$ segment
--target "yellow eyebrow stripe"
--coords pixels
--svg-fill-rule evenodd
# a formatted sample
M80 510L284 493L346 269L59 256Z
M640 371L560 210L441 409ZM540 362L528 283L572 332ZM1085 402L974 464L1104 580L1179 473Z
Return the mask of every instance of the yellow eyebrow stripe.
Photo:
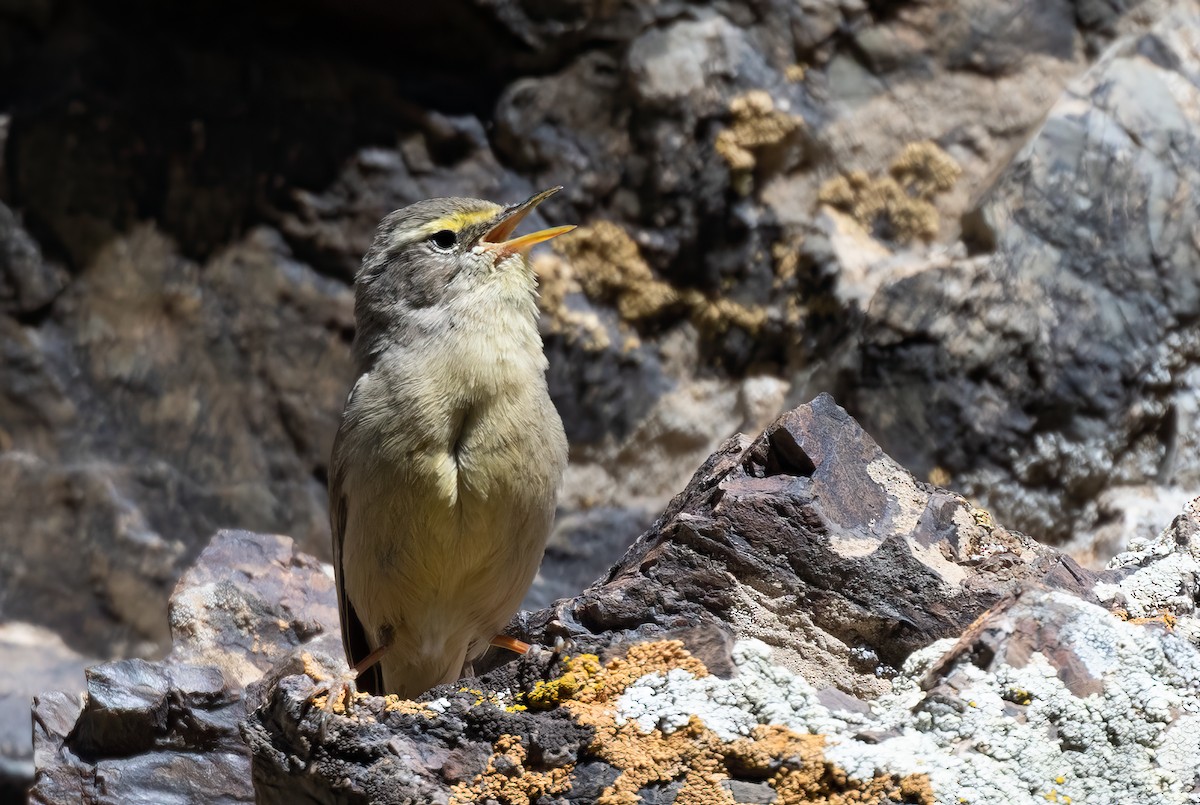
M502 208L498 204L494 209L455 213L433 221L423 228L423 232L430 234L447 229L457 232L469 226L493 219Z

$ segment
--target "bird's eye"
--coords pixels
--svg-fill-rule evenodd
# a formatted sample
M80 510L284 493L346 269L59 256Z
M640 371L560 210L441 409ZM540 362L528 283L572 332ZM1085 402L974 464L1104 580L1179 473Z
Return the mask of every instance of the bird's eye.
M455 232L451 230L441 230L430 236L430 240L438 249L447 250L453 248L457 241L457 236Z

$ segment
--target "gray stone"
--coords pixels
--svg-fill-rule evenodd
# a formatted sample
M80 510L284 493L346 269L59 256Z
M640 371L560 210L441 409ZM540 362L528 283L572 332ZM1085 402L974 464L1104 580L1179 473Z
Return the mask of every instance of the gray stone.
M922 474L936 466L1011 523L1044 539L1065 540L1077 529L1095 526L1095 502L1104 490L1155 480L1188 488L1200 488L1200 463L1189 416L1200 393L1193 374L1200 340L1193 323L1200 312L1200 286L1192 269L1200 254L1196 239L1200 153L1200 66L1190 39L1200 27L1200 9L1179 10L1153 31L1110 52L1061 100L969 220L991 253L888 283L875 298L864 333L861 390L850 403L881 441L902 463ZM1139 55L1151 41L1161 64Z

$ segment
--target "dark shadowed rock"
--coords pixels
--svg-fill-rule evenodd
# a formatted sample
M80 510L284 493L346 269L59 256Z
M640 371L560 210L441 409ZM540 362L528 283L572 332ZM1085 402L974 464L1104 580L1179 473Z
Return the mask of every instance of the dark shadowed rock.
M756 637L780 648L780 659L812 682L868 695L915 649L961 631L984 609L1028 582L1042 581L1083 594L1091 585L1090 575L1067 557L997 525L959 496L913 480L827 395L786 414L753 443L741 436L723 445L603 581L546 611L523 615L517 634L546 645L567 637L584 650L600 650L615 640L642 640L700 623L723 624L738 637Z
M67 283L66 272L60 267L44 261L36 241L20 226L12 210L0 202L0 313L11 314L26 314L35 313L49 304ZM0 137L0 146L4 139Z
M86 693L81 700L71 693L49 693L39 696L34 709L35 754L39 768L32 794L35 803L106 802L138 803L193 802L229 803L254 801L248 785L249 758L238 727L245 714L245 687L296 647L331 631L335 642L337 618L332 579L315 559L296 552L289 538L230 531L218 533L180 582L171 601L172 653L163 661L126 660L90 667L86 674Z
M8 623L0 626L0 666L4 671L0 676L0 802L21 802L34 774L33 747L30 738L30 712L34 696L49 689L76 692L83 691L85 666L97 661L70 650L52 631L23 623Z

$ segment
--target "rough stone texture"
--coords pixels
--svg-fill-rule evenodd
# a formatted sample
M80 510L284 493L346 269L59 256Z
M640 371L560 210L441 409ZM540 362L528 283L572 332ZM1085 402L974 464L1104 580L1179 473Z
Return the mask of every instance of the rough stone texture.
M0 618L53 629L73 651L103 658L159 655L168 647L167 594L216 527L235 526L293 535L304 549L325 556L324 467L348 378L349 279L376 221L389 210L425 196L466 193L511 201L542 185L568 185L543 211L544 222L583 224L559 252L538 257L551 387L573 444L560 528L529 604L543 607L604 570L731 432L757 432L788 406L832 390L902 466L989 506L1003 523L1060 542L1098 568L1134 534L1151 537L1200 485L1197 305L1196 0L927 0L730 0L657 2L462 0L431 4L230 2L165 7L145 0L0 2L0 512Z
M1065 557L1006 533L954 495L917 485L826 398L787 414L755 443L732 443L717 453L614 571L576 599L515 624L527 639L570 632L578 650L595 649L610 659L605 667L585 654L555 666L539 651L478 680L434 690L418 704L363 697L338 716L313 710L309 677L283 677L247 723L260 802L287 802L302 793L318 802L629 802L706 803L896 802L1005 804L1014 802L1189 803L1200 781L1194 758L1200 747L1200 623L1195 619L1200 541L1200 497L1154 542L1117 558L1095 578ZM762 643L725 602L750 593L821 625L851 612L856 622L890 634L898 667L871 706L825 685L844 672L838 657L815 653L811 633L778 631ZM842 583L826 591L792 575L805 545L824 546L804 567L840 571ZM594 732L564 739L554 718L566 715ZM874 618L866 605L872 583L889 588ZM698 625L722 619L730 633L724 641ZM797 674L791 651L810 660ZM867 638L860 653L886 650ZM904 641L922 627L925 643ZM596 783L597 766L612 771ZM645 642L675 636L683 643ZM475 762L461 760L469 745Z
M1157 539L1093 575L1062 554L1003 529L954 493L918 483L883 453L844 411L824 396L783 416L755 441L739 436L716 453L614 570L575 599L513 621L512 633L550 645L554 636L570 637L565 655L540 646L518 660L506 654L482 677L438 688L413 701L363 696L330 702L318 683L343 672L331 581L318 563L294 552L287 538L223 531L181 581L172 600L173 652L161 663L129 660L88 669L86 698L43 694L35 712L38 772L34 802L104 802L218 801L366 803L618 803L635 801L674 803L956 803L964 790L970 802L1060 801L1182 803L1198 780L1192 759L1200 742L1200 627L1195 617L1200 541L1200 497Z
M346 334L353 328L349 290L292 259L277 233L259 229L202 266L183 259L170 241L147 226L105 247L58 297L46 321L37 329L18 327L19 340L5 342L16 353L3 370L14 378L0 388L0 406L16 423L10 451L0 456L8 559L0 565L4 615L32 620L59 629L68 643L96 654L146 654L162 645L168 631L162 602L198 547L193 535L229 522L287 530L312 551L322 550L326 537L323 484L312 475L325 461L348 376Z
M1041 538L1061 540L1100 526L1121 499L1105 491L1146 484L1178 497L1200 488L1197 361L1200 351L1200 282L1196 270L1200 249L1200 5L1182 2L1160 25L1113 48L1054 105L1044 123L966 219L968 248L982 253L887 283L875 295L863 334L861 380L850 404L896 458L919 474L934 470L998 511L1006 521Z
M248 784L249 757L237 727L245 714L245 688L302 642L316 650L324 644L340 652L335 596L331 575L313 558L296 552L289 538L230 531L218 533L180 582L171 601L172 652L160 662L131 659L94 666L77 679L62 676L46 679L41 691L60 686L67 691L40 694L34 706L34 752L38 771L32 794L33 803L150 803L185 802L228 803L255 801Z
M0 676L0 802L20 802L34 772L33 750L30 738L30 714L33 697L44 690L74 690L82 684L84 667L97 661L72 652L53 632L43 628L15 622L0 626L0 667L5 670Z
M754 637L781 647L778 659L821 687L832 686L863 695L876 695L911 651L964 629L979 613L1021 585L1038 580L1080 591L1089 585L1090 574L1068 558L994 524L987 513L973 508L960 496L918 482L883 452L828 395L784 415L753 443L744 436L730 440L709 459L661 517L604 579L574 598L523 618L518 633L545 646L566 637L582 650L596 651L617 639L640 640L697 625L724 625L737 637Z

